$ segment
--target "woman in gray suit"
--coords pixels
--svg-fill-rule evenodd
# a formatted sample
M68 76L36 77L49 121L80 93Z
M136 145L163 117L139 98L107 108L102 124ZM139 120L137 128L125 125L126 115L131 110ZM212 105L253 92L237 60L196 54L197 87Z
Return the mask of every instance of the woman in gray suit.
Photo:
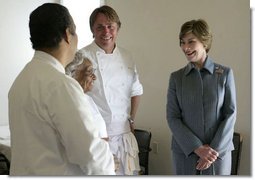
M236 118L236 98L234 78L232 69L222 65L214 63L212 59L207 55L211 47L212 36L207 23L203 19L189 21L183 24L179 36L181 49L189 62L186 66L179 70L172 73L170 77L167 99L167 120L172 133L172 139L173 167L175 175L194 175L198 174L217 175L230 175L231 171L231 152L234 148L232 140Z

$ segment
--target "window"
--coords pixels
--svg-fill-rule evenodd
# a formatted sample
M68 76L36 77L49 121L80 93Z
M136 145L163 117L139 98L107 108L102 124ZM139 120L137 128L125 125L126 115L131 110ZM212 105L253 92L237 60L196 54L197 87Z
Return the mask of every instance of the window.
M93 41L93 36L90 30L89 21L89 19L90 15L94 9L104 4L104 1L102 0L62 0L61 3L62 4L66 7L67 7L69 11L73 18L76 25L76 30L78 37L78 49L80 49L85 46L89 44Z

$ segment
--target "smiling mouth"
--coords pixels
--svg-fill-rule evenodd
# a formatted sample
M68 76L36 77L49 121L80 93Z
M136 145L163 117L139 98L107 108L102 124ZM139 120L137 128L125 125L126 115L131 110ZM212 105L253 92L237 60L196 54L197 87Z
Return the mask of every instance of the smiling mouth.
M187 53L186 52L186 56L190 56L189 57L194 55L195 53L195 51Z
M101 39L105 41L107 41L111 39L111 37L102 37Z

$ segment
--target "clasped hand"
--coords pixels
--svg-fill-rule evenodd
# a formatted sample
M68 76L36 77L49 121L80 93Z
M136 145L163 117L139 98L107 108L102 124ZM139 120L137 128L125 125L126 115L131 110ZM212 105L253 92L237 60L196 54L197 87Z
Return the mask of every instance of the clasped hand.
M208 145L207 144L202 146L201 146L194 151L200 158L198 161L198 163L196 167L197 170L204 170L210 167L212 163L214 163L217 159L219 155L219 153Z

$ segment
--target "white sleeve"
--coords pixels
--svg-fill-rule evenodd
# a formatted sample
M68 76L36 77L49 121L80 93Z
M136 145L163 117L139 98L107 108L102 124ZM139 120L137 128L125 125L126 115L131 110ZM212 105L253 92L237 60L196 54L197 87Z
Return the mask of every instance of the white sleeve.
M98 130L95 125L90 110L88 101L84 94L82 89L78 83L75 80L67 78L66 82L62 82L62 87L58 87L51 89L52 93L51 97L47 100L51 102L49 107L50 115L56 128L56 132L59 133L60 140L65 148L68 159L70 163L77 164L82 170L86 175L114 175L114 165L113 156L110 151L109 146L107 142L98 137Z
M133 81L132 90L131 97L136 96L142 95L143 93L143 87L139 80L139 76L135 65L134 70L134 74Z
M105 121L102 116L98 108L93 99L89 96L85 94L85 95L87 98L90 104L91 108L92 115L96 125L99 131L99 137L102 138L106 138L108 137Z

